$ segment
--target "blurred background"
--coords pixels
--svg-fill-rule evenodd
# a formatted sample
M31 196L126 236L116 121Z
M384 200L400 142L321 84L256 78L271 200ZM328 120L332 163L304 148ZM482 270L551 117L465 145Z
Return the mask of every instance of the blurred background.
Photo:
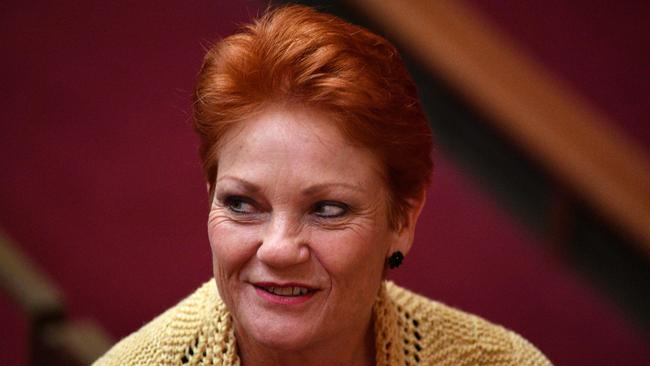
M346 1L302 1L374 30L392 40L401 50L418 85L436 137L435 170L427 206L420 221L413 250L393 280L413 290L513 329L534 343L557 365L648 365L650 361L650 105L650 7L647 2L494 0L350 0ZM190 95L205 47L265 10L267 1L158 1L125 1L41 2L3 1L0 5L0 76L0 324L0 365L88 364L114 343L180 300L212 275L206 229L207 199L191 125Z

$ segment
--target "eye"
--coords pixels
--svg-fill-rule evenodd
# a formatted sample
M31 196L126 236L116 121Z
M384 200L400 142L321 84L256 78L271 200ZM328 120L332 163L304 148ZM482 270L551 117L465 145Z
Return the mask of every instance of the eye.
M314 206L313 213L322 218L338 218L344 216L348 211L348 206L344 204L339 202L325 201L320 201Z
M254 214L257 210L251 200L244 197L236 196L228 196L224 201L224 205L227 209L236 214Z

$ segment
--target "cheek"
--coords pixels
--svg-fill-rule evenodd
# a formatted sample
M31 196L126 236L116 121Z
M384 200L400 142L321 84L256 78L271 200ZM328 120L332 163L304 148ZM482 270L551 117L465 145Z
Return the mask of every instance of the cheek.
M212 253L214 274L218 281L235 276L239 273L241 269L255 253L257 240L257 231L253 226L248 227L227 222L222 222L217 224L208 224L208 234Z
M359 280L367 280L372 281L374 277L380 278L383 270L384 255L386 248L385 239L369 230L368 232L356 232L344 230L337 232L324 232L314 235L314 242L319 243L319 259L334 281L346 284Z

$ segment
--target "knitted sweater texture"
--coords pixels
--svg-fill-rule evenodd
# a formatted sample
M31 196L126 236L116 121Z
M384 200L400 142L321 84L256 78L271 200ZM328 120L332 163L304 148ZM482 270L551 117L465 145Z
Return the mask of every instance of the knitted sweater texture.
M517 334L479 318L415 294L387 281L382 287L374 308L376 347L376 362L377 366L433 365L550 365L549 361L533 346ZM202 365L229 366L240 365L232 322L228 311L219 297L214 281L209 281L187 298L117 344L93 365L99 366L114 365Z

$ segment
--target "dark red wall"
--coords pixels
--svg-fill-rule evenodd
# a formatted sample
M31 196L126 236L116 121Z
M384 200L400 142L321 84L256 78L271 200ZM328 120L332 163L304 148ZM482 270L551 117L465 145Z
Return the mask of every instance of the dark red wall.
M471 4L515 41L522 48L554 73L570 87L574 88L609 117L614 124L650 155L650 128L648 121L650 114L650 74L648 70L650 63L650 2L637 0L620 1L598 0L547 0L543 1L527 0L468 0Z
M0 5L0 42L4 50L0 62L2 77L0 119L0 224L38 266L60 286L66 294L71 316L96 320L119 339L183 297L212 274L205 227L207 203L189 116L190 93L206 42L234 30L234 25L258 13L258 1L114 2L87 2L37 5L14 1ZM530 339L559 364L640 365L650 357L647 345L619 309L562 265L546 257L540 244L444 157L440 156L427 206L418 232L414 251L394 278L415 290L509 326ZM589 94L594 102L607 101L611 92L628 107L601 103L625 127L636 126L629 130L646 142L648 127L635 124L649 115L633 101L647 96L647 86L611 88L612 78L600 75L629 66L627 61L610 54L619 52L617 42L603 43L594 58L611 60L581 68L572 65L577 54L562 51L572 43L570 36L551 58L548 64L575 77L572 81L580 90L607 89ZM0 364L20 363L25 345L19 339L27 332L20 311L3 296L0 300L0 319L10 326L0 338L0 349L18 349L16 354L0 352ZM555 23L534 22L540 13L556 11L540 7L530 14L510 0L516 21L541 28L519 38L536 49L535 42L556 44L544 39L545 35L561 36ZM567 14L578 29L581 23L596 24L603 20L573 11ZM616 24L605 22L603 31L592 25L583 37L600 37ZM484 10L498 15L511 10L494 2L483 5ZM634 85L636 73L617 71L624 85ZM582 85L581 80L592 80L591 75L606 80ZM508 16L502 15L504 24L508 25ZM517 23L507 28L516 32Z

